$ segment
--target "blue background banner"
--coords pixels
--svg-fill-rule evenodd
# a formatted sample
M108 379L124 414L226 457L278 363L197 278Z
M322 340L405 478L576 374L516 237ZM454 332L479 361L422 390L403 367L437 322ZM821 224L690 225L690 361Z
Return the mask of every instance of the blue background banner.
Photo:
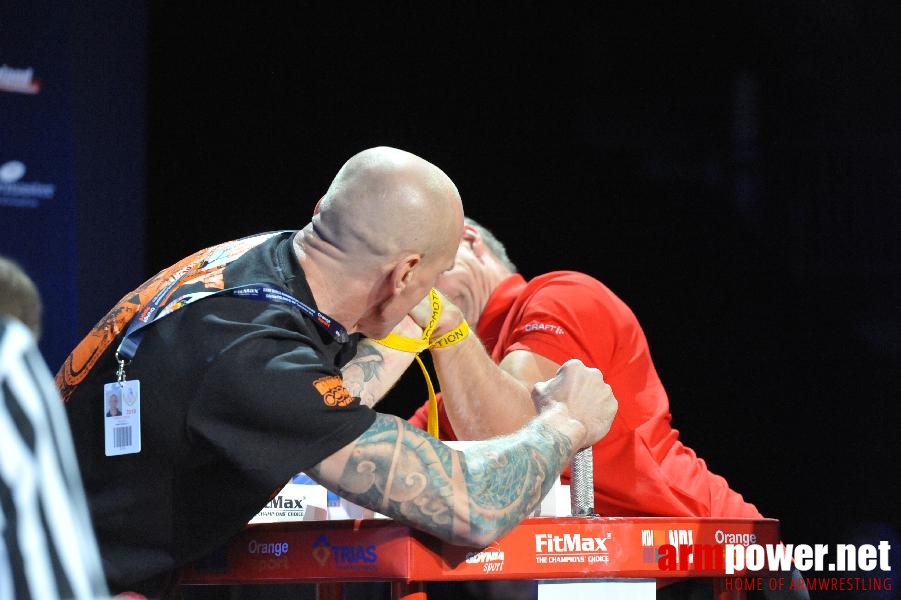
M18 262L37 283L44 302L42 350L52 369L60 363L69 350L76 333L78 259L75 217L71 68L67 45L70 13L65 3L60 3L60 9L40 15L31 10L5 15L3 33L0 37L0 67L4 76L0 78L0 253Z
M43 334L39 346L52 371L56 369L76 343L118 298L144 278L144 140L144 8L97 1L79 7L68 1L40 2L8 2L0 10L0 253L18 262L35 281L44 301Z

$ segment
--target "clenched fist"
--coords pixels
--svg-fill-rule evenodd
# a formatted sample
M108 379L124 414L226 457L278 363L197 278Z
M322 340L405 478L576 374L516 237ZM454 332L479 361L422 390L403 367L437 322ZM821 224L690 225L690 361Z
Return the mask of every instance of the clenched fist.
M554 377L546 381L536 383L532 391L532 399L538 411L541 412L562 406L571 418L580 422L585 429L584 438L579 447L584 448L594 444L609 431L618 407L617 401L610 386L605 382L599 369L586 367L579 359L570 359L560 367Z

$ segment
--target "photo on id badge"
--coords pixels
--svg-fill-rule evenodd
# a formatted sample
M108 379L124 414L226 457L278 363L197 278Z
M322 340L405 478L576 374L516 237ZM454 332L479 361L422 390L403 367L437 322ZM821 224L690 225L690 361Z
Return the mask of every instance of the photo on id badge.
M103 416L104 422L105 456L116 456L137 453L141 451L140 420L140 382L135 380L104 384Z

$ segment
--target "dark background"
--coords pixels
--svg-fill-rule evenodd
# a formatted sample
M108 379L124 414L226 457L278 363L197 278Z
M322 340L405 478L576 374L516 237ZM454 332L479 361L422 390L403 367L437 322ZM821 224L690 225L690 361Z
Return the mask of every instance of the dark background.
M148 5L148 68L147 270L148 274L203 246L260 230L301 227L342 162L366 146L391 145L414 152L442 167L458 184L468 214L496 231L525 276L562 268L583 270L603 280L633 308L645 328L683 440L767 515L782 519L785 541L797 543L844 541L867 523L899 523L898 442L901 339L901 199L898 10L895 2L700 3L690 6L493 5L489 8L447 4L377 3L325 11L305 3L205 7L153 2ZM425 389L415 373L383 407L406 417Z

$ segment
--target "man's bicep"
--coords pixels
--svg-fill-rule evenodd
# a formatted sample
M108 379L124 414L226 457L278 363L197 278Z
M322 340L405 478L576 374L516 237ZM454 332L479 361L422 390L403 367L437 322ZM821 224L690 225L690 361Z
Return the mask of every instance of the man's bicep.
M499 364L500 368L525 384L530 389L536 382L549 380L556 374L560 364L539 354L524 350L514 350L506 355Z

